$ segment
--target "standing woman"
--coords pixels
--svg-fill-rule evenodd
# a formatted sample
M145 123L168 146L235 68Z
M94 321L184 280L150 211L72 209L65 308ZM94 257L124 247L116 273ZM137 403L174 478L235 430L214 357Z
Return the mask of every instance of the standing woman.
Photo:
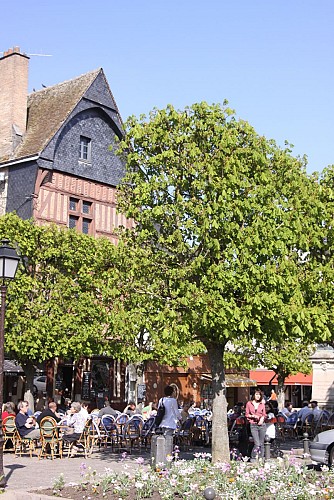
M164 435L172 436L173 435L178 423L182 420L182 418L178 409L178 406L174 391L174 387L169 385L164 390L165 397L161 398L159 402L159 406L163 404L165 408L165 414L160 424L162 430Z
M250 426L250 429L254 442L253 454L258 448L259 454L263 459L264 455L264 441L266 433L266 427L265 420L267 415L266 414L265 406L263 402L263 395L261 390L257 389L254 393L250 401L247 402L246 407L246 411L245 415Z

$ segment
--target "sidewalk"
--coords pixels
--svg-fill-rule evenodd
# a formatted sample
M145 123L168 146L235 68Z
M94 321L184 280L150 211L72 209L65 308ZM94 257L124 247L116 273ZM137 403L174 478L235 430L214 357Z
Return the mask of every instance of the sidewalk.
M133 473L140 465L135 461L140 457L144 457L144 467L150 468L150 452L143 450L140 452L136 449L132 455L128 455L124 459L121 454L113 452L108 448L101 451L94 451L91 457L87 459L83 456L51 460L52 459L44 459L38 460L37 456L30 457L28 456L17 457L12 453L4 453L4 469L7 481L6 492L0 498L4 500L16 500L23 495L31 500L37 500L43 496L39 494L35 495L30 494L27 496L26 492L52 487L54 480L58 479L61 473L64 475L64 479L66 484L73 482L79 483L83 479L82 472L84 474L95 471L99 474L104 472L106 468L120 472L126 467L128 472ZM292 440L282 442L281 447L283 453L292 453L302 463L308 464L311 461L303 459L303 445L302 441ZM211 452L209 448L196 447L180 454L180 458L191 460L196 452Z

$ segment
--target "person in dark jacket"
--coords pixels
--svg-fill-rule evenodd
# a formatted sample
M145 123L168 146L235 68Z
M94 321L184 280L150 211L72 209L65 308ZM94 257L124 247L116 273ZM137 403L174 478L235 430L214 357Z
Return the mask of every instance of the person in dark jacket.
M51 402L48 404L48 408L44 409L37 418L37 422L39 426L43 418L48 417L52 417L58 424L61 420L60 416L57 412L57 405L55 402Z

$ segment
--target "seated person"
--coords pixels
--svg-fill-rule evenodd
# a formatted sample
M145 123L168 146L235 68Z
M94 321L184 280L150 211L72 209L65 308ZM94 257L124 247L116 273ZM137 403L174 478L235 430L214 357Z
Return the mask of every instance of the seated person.
M58 410L65 414L70 410L72 401L71 400L70 398L65 398L63 402L59 405L58 406Z
M284 408L279 411L279 413L285 417L286 419L291 416L291 415L293 412L293 407L291 402L286 400Z
M316 401L311 401L310 404L312 409L312 413L314 417L314 421L316 422L320 417L322 415L322 411L320 410L318 406L318 402Z
M142 408L142 415L144 420L148 420L150 418L152 409L152 402L149 402L147 405Z
M52 417L58 424L61 420L60 416L57 412L57 405L55 402L51 402L48 404L48 408L44 409L37 418L37 422L40 427L41 420L45 417Z
M118 414L111 406L109 400L106 400L104 404L104 408L100 409L98 415L98 419L100 419L105 415L110 415L116 418Z
M276 437L276 429L275 424L276 420L275 417L271 403L271 401L269 401L265 404L265 408L267 416L265 420L266 426L266 436L270 437L271 443Z
M311 414L312 412L311 408L309 406L309 402L307 401L303 401L302 406L302 407L297 413L298 418L301 422L303 424L305 420L305 418Z
M15 405L13 402L9 401L10 402L5 403L3 409L2 416L2 420L3 420L9 416L15 416L16 414L15 409Z
M88 409L88 404L83 402L81 402L81 408L80 413L84 416L85 420L87 420L89 416Z
M191 405L191 403L184 403L183 407L181 411L182 424L190 417L189 413L189 409Z
M81 404L78 402L73 402L70 409L67 413L67 424L70 429L73 429L73 432L69 433L65 431L63 438L64 441L70 443L76 442L80 437L85 427L86 421L84 415L80 412L81 408ZM72 452L71 456L74 456L78 449L74 446L72 448Z
M278 401L276 400L270 400L271 405L273 413L274 413L275 417L277 416L278 412Z
M244 415L244 407L242 403L239 403L234 406L233 411L229 416L229 421L231 424L236 420L242 416Z
M123 411L123 413L124 413L130 417L131 417L136 414L141 414L141 412L140 411L136 409L136 404L132 401L130 401L128 405Z
M21 437L27 439L40 439L40 430L35 428L35 424L36 422L34 417L28 415L28 411L29 403L26 401L20 401L18 405L19 412L16 416L15 421L18 432Z

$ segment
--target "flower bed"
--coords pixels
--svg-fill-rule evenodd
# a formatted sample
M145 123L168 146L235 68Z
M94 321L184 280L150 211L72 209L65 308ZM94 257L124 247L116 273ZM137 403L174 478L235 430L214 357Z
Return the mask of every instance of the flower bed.
M61 477L54 482L53 489L42 492L65 498L89 500L99 497L107 499L133 499L170 500L183 499L196 500L205 498L204 491L209 488L215 492L215 499L245 500L272 499L279 500L294 499L329 499L334 498L334 471L324 466L321 471L310 470L305 466L300 464L295 457L291 455L265 462L261 460L251 463L245 460L236 460L229 463L220 463L212 464L207 454L197 454L192 461L179 460L172 462L170 468L164 469L157 467L157 471L149 470L142 466L143 459L136 459L140 467L131 475L129 471L129 465L125 465L124 472L116 473L110 469L106 469L104 473L99 475L92 471L84 471L85 465L80 465L83 469L82 480L79 484L65 486Z

